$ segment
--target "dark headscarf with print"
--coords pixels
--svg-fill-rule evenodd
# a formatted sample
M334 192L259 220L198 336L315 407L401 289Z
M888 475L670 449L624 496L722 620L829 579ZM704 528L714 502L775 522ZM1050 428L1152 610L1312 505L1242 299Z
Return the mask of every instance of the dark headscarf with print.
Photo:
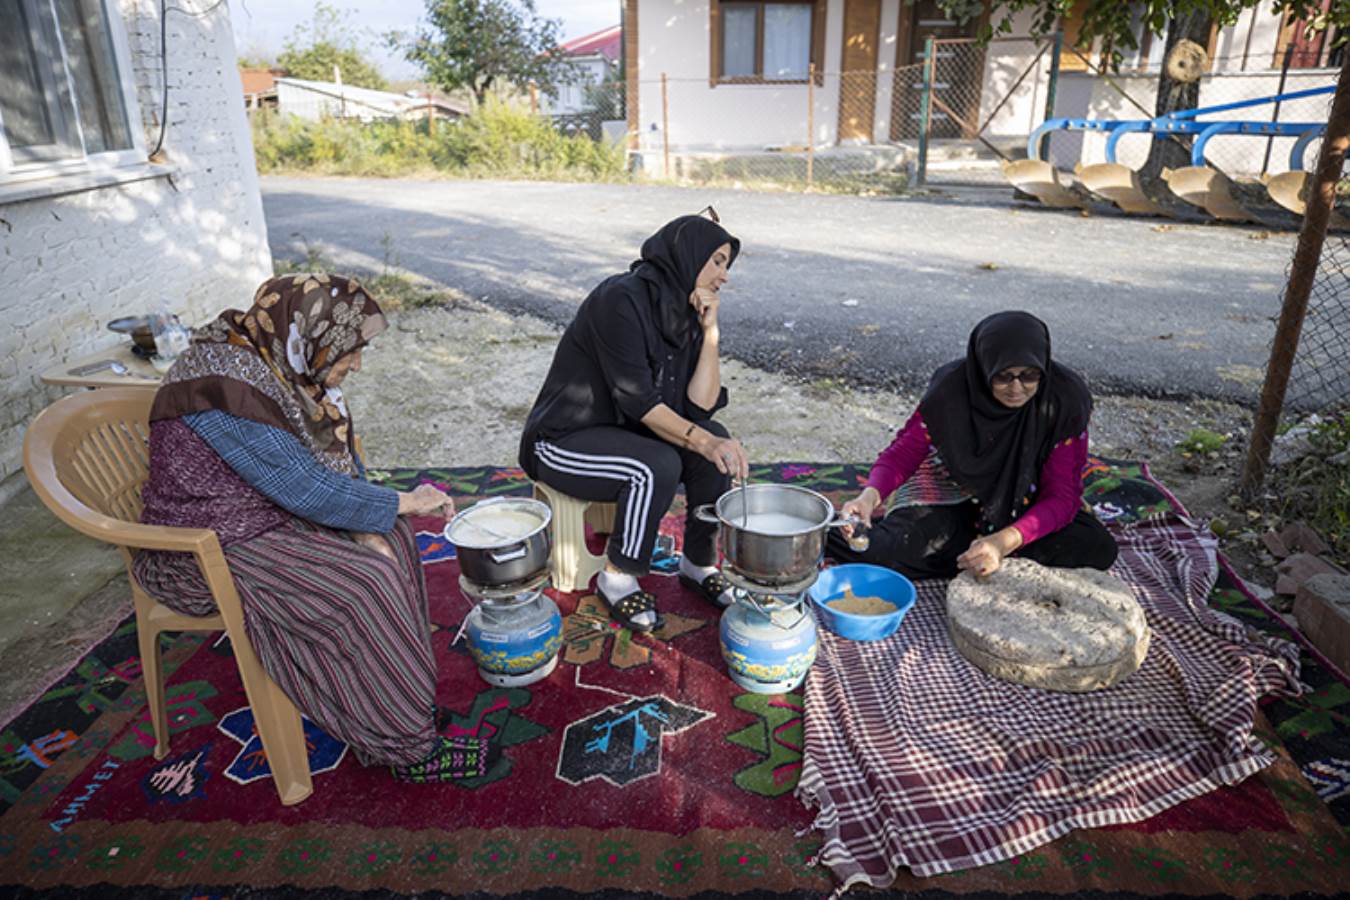
M731 235L714 220L698 215L687 215L672 220L645 241L641 248L641 258L631 265L630 271L651 285L651 294L658 308L656 318L665 342L674 347L686 346L692 335L700 335L698 315L688 300L696 285L698 276L715 251L724 244L730 244L731 250L728 269L738 256L741 241Z
M1056 443L1079 435L1086 429L1093 405L1086 383L1076 372L1052 361L1049 331L1045 323L1029 313L1012 311L992 315L980 322L971 332L966 356L941 367L933 376L919 407L934 446L957 483L980 499L984 523L992 532L1008 525L1029 499L1040 470ZM1039 386L1032 400L1017 409L1004 406L991 391L991 377L1011 367L1032 367L1043 372Z
M194 333L190 345L168 372L152 406L151 420L172 418L213 409L292 432L327 467L346 474L355 474L350 418L340 389L324 387L324 381L339 360L363 347L388 324L379 307L355 279L321 273L276 277L262 283L249 310L230 309Z

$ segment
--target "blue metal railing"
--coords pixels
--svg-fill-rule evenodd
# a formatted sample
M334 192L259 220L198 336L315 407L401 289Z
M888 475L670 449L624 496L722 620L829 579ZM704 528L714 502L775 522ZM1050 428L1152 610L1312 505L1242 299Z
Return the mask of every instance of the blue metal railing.
M1334 85L1251 99L1215 106L1176 111L1151 119L1129 120L1109 119L1055 118L1046 120L1027 139L1028 159L1040 160L1042 148L1048 156L1048 136L1055 131L1077 131L1104 132L1108 134L1105 154L1107 163L1115 163L1118 142L1127 134L1146 133L1168 135L1194 135L1196 139L1191 150L1191 163L1195 166L1205 166L1204 152L1210 140L1219 135L1240 135L1298 137L1291 151L1289 169L1303 170L1303 156L1310 142L1325 131L1326 123L1299 123L1248 121L1201 122L1196 120L1201 116L1302 98L1334 93Z

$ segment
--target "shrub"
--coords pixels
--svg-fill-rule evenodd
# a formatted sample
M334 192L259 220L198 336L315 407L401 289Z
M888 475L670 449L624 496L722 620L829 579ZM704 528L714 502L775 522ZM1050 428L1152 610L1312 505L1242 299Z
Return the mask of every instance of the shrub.
M1282 517L1291 520L1304 519L1326 539L1338 560L1344 563L1350 562L1350 410L1329 417L1313 427L1309 435L1311 452L1294 463L1272 469L1269 490L1279 499Z
M436 172L471 177L535 178L601 180L625 178L624 153L620 146L592 141L584 135L561 135L550 118L530 114L497 101L490 101L472 114L456 121L439 121L433 128L425 121L383 121L367 123L332 119L312 121L260 111L252 121L255 155L259 172L307 171L322 174L393 176Z

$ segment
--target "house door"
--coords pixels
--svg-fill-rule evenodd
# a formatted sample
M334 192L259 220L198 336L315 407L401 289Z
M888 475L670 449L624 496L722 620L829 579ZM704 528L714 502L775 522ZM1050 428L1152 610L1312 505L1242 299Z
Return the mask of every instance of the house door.
M843 44L839 111L839 141L872 143L875 115L876 87L881 0L845 0Z
M891 140L915 139L919 134L923 72L917 66L923 63L926 40L931 37L939 40L974 37L982 18L973 18L963 26L951 19L935 0L919 0L913 3L900 3L898 36L900 44L893 96L894 112L891 118ZM983 50L974 45L940 46L935 68L934 91L942 94L943 101L964 115L973 98L977 111L984 60ZM936 106L930 113L932 137L960 137L961 127Z

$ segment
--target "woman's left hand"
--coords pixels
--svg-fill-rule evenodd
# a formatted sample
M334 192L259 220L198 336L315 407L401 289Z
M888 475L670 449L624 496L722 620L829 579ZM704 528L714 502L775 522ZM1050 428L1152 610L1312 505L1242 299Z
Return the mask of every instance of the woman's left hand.
M690 302L698 314L701 326L705 331L716 330L718 326L718 315L720 304L720 297L717 292L706 288L697 288L690 294Z
M353 532L352 536L355 542L362 546L372 550L392 560L397 560L392 548L384 537L375 533Z

